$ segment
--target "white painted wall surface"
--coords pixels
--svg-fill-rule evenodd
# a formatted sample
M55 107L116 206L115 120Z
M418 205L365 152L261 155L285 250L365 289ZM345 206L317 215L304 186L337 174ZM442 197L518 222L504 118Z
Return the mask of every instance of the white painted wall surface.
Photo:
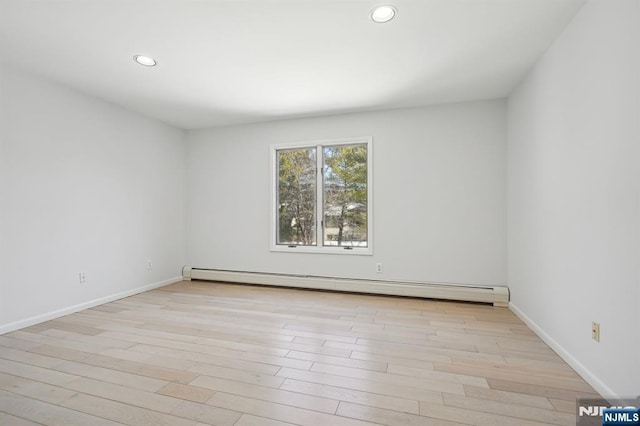
M504 100L305 119L192 131L188 132L188 264L200 268L315 275L337 277L458 283L481 285L503 285L506 281L506 106ZM374 201L374 256L364 256L269 252L270 186L270 144L372 135L374 159L373 181ZM383 262L383 274L375 273L375 262Z
M0 75L0 127L4 150L0 159L4 189L1 195L4 209L0 224L2 270L1 275L0 332L27 325L35 319L45 319L52 313L156 284L178 277L185 260L184 222L185 147L184 132L109 104L4 66ZM81 285L77 276L80 271L87 273L88 281ZM153 270L146 270L146 259L153 259Z
M6 180L4 172L5 168L4 139L4 130L2 118L0 116L0 324L5 324L5 314L3 309L4 291L4 239L4 208L6 196L5 191L5 182ZM4 70L1 61L0 64L0 103L4 96L4 91L2 82Z
M509 146L508 151L508 224L509 282L513 307L604 396L640 396L640 99L638 53L640 35L639 2L635 0L592 0L585 6L510 98L508 105ZM592 340L590 330L592 319L601 323L601 343Z

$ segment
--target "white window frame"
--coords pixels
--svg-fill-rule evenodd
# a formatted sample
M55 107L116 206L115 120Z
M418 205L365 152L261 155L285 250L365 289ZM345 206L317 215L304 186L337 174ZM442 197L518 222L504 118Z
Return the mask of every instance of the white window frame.
M351 138L331 139L285 144L271 144L270 149L271 158L270 177L270 199L270 251L277 252L326 254L357 255L373 255L373 138L369 136ZM277 151L287 149L316 148L316 163L317 173L321 176L323 157L320 147L342 145L354 145L356 144L366 144L367 148L367 247L355 247L349 248L323 245L324 239L322 223L323 190L322 177L317 177L318 181L316 199L316 246L290 246L277 244L277 211L276 211L278 191Z

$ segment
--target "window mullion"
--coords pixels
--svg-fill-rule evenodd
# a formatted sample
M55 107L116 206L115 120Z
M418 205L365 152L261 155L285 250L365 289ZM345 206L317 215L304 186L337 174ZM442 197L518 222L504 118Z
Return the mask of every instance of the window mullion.
M317 191L316 196L316 221L317 219L316 227L317 235L316 239L318 248L324 246L324 202L323 171L324 159L323 146L317 144L316 149L316 159L317 163L316 186Z

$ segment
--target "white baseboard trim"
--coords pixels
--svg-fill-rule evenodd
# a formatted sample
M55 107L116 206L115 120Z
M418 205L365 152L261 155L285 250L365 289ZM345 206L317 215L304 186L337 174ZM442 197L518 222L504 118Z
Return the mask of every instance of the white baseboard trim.
M180 276L165 280L122 292L61 309L21 320L0 326L0 335L27 327L77 312L120 299L127 297L183 280L184 279Z
M570 366L590 385L602 396L606 398L620 399L622 398L618 395L601 380L587 368L561 345L551 337L536 323L512 302L509 302L509 308L551 348L555 352Z
M197 279L213 281L264 285L316 289L350 292L378 294L452 300L490 303L496 306L507 307L509 298L508 288L503 286L475 286L458 284L405 282L362 279L348 279L344 278L251 272L192 268L186 265L183 269L183 276L185 280Z

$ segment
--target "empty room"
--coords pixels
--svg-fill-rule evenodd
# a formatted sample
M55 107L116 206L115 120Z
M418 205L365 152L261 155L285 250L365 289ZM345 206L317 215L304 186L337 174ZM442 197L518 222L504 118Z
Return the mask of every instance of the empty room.
M640 425L640 0L0 0L0 425L259 426L472 425Z

